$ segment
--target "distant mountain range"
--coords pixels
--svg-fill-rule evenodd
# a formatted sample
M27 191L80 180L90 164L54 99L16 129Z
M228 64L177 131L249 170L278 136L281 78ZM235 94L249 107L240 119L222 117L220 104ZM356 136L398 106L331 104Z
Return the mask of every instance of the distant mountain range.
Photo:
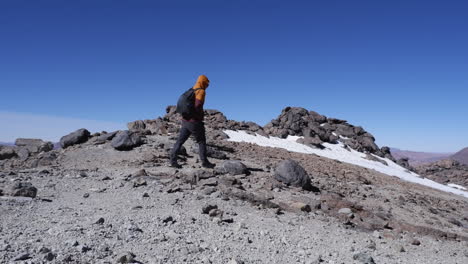
M0 142L0 145L12 146L15 144L13 143L9 142L11 143L7 142Z
M440 160L447 159L455 160L463 164L468 165L468 147L454 153L443 153L423 152L411 151L407 150L403 150L396 148L391 148L391 152L393 156L397 159L404 158L409 158L410 165L415 166L436 162Z
M450 158L466 165L468 165L468 147L461 150L450 157Z
M413 166L425 164L435 162L443 159L447 159L451 157L454 153L443 153L423 152L411 151L407 150L403 150L395 148L391 148L391 152L393 156L397 159L404 158L409 158L409 163Z

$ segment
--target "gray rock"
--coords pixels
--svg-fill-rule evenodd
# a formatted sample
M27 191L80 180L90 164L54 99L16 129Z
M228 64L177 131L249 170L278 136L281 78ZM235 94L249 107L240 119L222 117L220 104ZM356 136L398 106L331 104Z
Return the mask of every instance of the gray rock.
M121 255L117 258L117 263L119 263L126 264L135 262L135 259L136 255L131 252L127 252Z
M14 184L11 190L11 195L14 196L28 197L35 198L37 194L37 188L34 187L31 183L27 182L18 182Z
M60 144L62 148L66 148L73 145L80 144L85 142L89 139L90 135L89 131L83 128L64 136L60 139Z
M44 255L44 259L47 261L51 261L55 259L56 257L56 255L51 252L49 252Z
M338 124L337 126L336 133L339 135L350 138L354 136L355 135L354 128L352 126L344 124Z
M47 142L40 139L20 138L19 138L15 140L15 145L19 147L23 147L34 153L43 152L47 152L53 150L54 146L52 142Z
M369 255L366 253L362 252L353 255L353 259L358 261L364 264L375 264L375 262L373 258Z
M321 144L324 142L317 136L313 136L315 137L309 137L299 138L297 141L298 143L317 148L323 148L323 146Z
M144 121L140 120L136 120L138 121L129 122L127 125L128 129L132 131L142 131L146 129L146 125Z
M216 209L218 209L218 206L216 205L207 204L203 206L202 209L202 213L205 214L209 214L210 211Z
M16 152L14 147L8 146L0 146L0 160L10 159L17 156Z
M233 258L227 263L230 264L244 264L244 261L243 261L238 258Z
M140 146L143 142L141 136L134 132L128 131L129 130L125 130L123 131L119 131L114 138L113 138L111 142L111 146L116 149L121 151L130 150L138 146Z
M279 181L284 183L290 185L297 187L301 187L306 190L312 190L311 182L309 176L302 166L299 165L296 161L292 160L286 160L281 162L280 162L276 168L274 173L274 177Z
M225 174L237 175L248 174L249 172L247 166L242 163L242 162L235 160L224 161L219 167L215 168L217 172Z
M17 156L18 156L20 160L24 161L29 158L30 154L30 151L26 148L19 148L17 151Z
M16 261L26 260L31 258L29 253L23 253L25 252L21 253L16 256L11 260Z
M328 120L327 119L325 116L321 115L314 111L309 111L309 115L312 119L313 120L316 122L320 123L324 123Z
M113 132L101 134L102 135L98 136L97 141L100 142L104 143L105 142L109 140L112 140L119 131L115 131Z

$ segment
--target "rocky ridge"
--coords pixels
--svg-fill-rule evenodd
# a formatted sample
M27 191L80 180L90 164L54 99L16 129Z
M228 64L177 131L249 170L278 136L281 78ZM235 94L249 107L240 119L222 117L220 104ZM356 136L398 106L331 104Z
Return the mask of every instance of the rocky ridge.
M448 159L432 163L418 166L415 167L415 171L419 174L425 177L440 183L445 184L451 183L456 184L462 186L468 186L468 165L463 164L457 161Z

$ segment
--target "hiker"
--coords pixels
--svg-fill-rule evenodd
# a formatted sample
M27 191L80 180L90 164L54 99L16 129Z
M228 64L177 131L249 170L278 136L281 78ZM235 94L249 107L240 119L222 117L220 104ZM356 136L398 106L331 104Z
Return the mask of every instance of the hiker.
M181 147L190 136L193 135L199 147L199 155L202 163L202 167L209 168L213 168L216 166L207 160L207 152L204 122L204 112L203 107L205 100L206 90L209 85L209 79L204 75L200 75L192 88L194 91L194 101L193 108L190 114L184 115L182 117L182 124L179 136L171 152L170 159L170 167L181 168L181 165L177 161L177 156ZM189 90L188 92L193 92Z

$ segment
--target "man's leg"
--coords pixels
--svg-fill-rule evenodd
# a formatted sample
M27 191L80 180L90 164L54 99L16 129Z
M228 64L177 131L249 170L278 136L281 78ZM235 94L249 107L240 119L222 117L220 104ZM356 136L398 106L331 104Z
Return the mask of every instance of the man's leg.
M204 124L205 123L201 122L199 122L201 123L197 123L194 129L194 134L199 147L199 153L200 159L202 163L202 166L208 168L213 168L215 165L209 162L207 158L206 136L205 132Z
M190 136L191 134L190 129L186 126L188 126L187 122L182 121L182 125L181 130L179 134L179 136L175 144L174 145L170 155L170 158L171 166L176 167L180 167L180 166L177 162L177 156L182 146Z

